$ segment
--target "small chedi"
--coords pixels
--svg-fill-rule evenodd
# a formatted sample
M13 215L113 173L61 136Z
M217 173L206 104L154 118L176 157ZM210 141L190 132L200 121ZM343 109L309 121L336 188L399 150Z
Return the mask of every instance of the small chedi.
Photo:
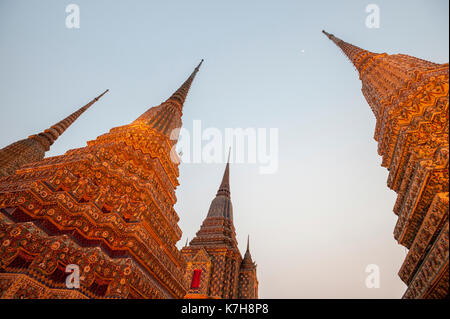
M389 170L387 185L399 194L393 212L399 217L394 232L395 239L409 250L404 262L399 272L399 276L408 286L403 298L449 298L449 99L449 64L438 64L402 54L389 55L385 53L380 54L367 51L343 41L333 35L323 31L325 35L338 46L355 66L362 82L362 91L376 118L375 139L378 143L378 152L382 157L382 166Z
M159 106L151 108L129 125L114 128L108 133L88 142L86 147L70 150L63 155L43 159L44 152L51 144L92 102L67 119L38 135L5 148L1 152L1 169L4 176L0 178L0 298L183 298L186 294L185 272L186 262L175 244L181 237L181 231L178 225L179 218L173 207L176 201L175 189L178 185L178 156L173 149L177 138L173 133L181 126L183 105L192 82L199 69L199 64L190 76L174 94ZM79 268L79 289L68 289L66 285L66 267L73 265ZM14 156L19 153L25 155L14 162Z
M258 299L258 282L256 272L256 266L251 257L249 246L249 241L247 241L247 249L243 259L239 251L233 221L233 210L230 193L229 171L230 167L228 160L220 187L210 206L208 213L194 239L181 250L187 261L185 277L189 284L186 298L211 298L240 299Z

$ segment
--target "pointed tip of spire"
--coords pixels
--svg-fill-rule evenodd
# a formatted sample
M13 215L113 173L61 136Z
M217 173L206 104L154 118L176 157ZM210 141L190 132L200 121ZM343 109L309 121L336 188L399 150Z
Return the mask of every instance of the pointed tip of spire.
M149 109L135 120L133 123L144 123L159 131L164 134L169 135L172 140L179 138L177 133L175 137L171 135L174 129L179 128L184 104L192 83L203 61L203 58L190 75L176 91L164 102L158 106ZM171 116L169 115L173 112L165 107L165 105L170 104L177 108L179 112Z
M322 30L322 33L326 35L328 37L330 37L332 35L324 30Z
M332 34L330 34L324 30L322 30L323 33L342 50L342 51L352 63L360 74L360 79L362 78L364 70L367 69L368 64L374 62L373 56L384 56L388 54L384 53L381 54L368 51L359 47L346 42Z
M228 154L228 158L224 173L217 195L224 195L228 197L230 197L230 193L229 176L230 157L231 151L231 146Z
M201 59L201 60L197 67L195 68L198 70L204 61L204 59Z
M249 236L248 234L247 243L247 251L251 250L249 248Z
M189 90L192 83L204 60L202 59L200 62L183 84L171 95L167 101L172 100L178 101L179 106L181 110Z
M108 89L98 96L94 98L88 103L77 110L62 120L57 123L53 125L49 128L37 134L29 136L31 138L38 139L48 152L49 148L68 127L82 114L95 103L105 94L110 90Z

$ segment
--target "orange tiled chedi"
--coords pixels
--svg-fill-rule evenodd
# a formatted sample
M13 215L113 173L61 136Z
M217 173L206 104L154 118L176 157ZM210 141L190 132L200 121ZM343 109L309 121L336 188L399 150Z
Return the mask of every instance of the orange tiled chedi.
M186 293L184 272L186 264L175 244L181 237L181 231L178 225L179 218L173 207L176 201L175 189L178 185L178 157L173 147L178 137L172 130L181 127L182 108L192 82L200 66L201 62L189 77L173 95L159 106L151 108L130 124L114 128L108 133L88 142L86 147L71 150L62 155L23 165L15 174L0 178L0 298L183 298ZM66 289L66 266L72 264L80 266L80 288L75 290Z
M258 299L258 283L256 271L256 265L253 261L250 253L249 242L247 242L247 250L243 259L238 248L233 220L233 211L231 199L229 176L230 166L228 161L220 187L210 206L208 213L194 239L181 250L187 261L187 265L185 274L188 292L185 298L197 299L201 298L250 299Z
M343 41L333 35L323 31L325 35L338 46L355 66L362 82L362 91L376 118L375 139L378 143L378 152L382 157L382 166L389 170L387 185L399 194L394 207L394 213L399 216L394 232L395 239L410 250L398 274L408 287L403 298L449 298L449 225L448 221L449 199L449 64L438 64L402 54L373 53Z

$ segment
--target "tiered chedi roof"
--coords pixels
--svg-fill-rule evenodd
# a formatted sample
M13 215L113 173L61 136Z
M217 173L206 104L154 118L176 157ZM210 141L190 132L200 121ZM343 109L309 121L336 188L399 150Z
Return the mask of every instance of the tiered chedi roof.
M188 284L188 292L185 298L219 298L232 299L239 298L243 299L252 298L258 298L258 282L256 274L256 266L251 259L248 243L244 261L238 248L233 220L233 211L231 199L229 176L230 165L228 160L219 189L211 204L207 215L195 237L189 244L181 250L187 261L185 277Z
M181 231L178 225L179 218L173 207L176 201L175 190L178 184L178 162L173 146L176 141L171 138L171 130L181 126L182 108L192 82L199 69L200 64L172 96L159 106L151 108L131 124L114 128L108 133L88 142L86 147L71 150L61 156L52 157L23 166L15 175L0 178L0 297L5 298L117 298L182 298L186 293L184 278L185 260L175 245L181 237ZM67 289L65 268L71 263L80 266L80 289Z
M351 61L359 73L362 84L362 91L376 118L375 139L378 143L378 152L382 157L382 165L389 170L387 185L399 194L393 211L399 217L394 231L394 238L409 251L398 275L408 286L403 298L444 298L449 296L449 225L448 221L449 199L449 65L434 63L406 55L400 54L393 55L373 53L343 41L333 35L323 31L325 35L337 45Z
M109 90L106 90L87 104L61 121L52 126L44 131L13 143L0 150L0 177L14 174L16 170L25 164L42 160L50 147L63 132L82 114L92 105L102 97Z

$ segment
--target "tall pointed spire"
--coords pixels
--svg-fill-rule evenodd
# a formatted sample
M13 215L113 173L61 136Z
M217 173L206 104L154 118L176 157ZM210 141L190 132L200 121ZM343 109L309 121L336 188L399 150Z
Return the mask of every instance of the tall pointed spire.
M185 298L244 298L258 298L258 283L256 273L256 265L253 261L250 253L249 236L247 242L247 249L244 256L239 251L233 219L233 210L230 192L230 164L231 150L230 148L225 169L219 189L210 206L208 213L196 235L189 244L182 249L182 253L187 260L186 277L191 278L192 282L196 282L195 275L196 269L202 269L205 284L197 285L192 285Z
M222 180L218 191L216 195L217 196L221 196L219 195L227 196L229 199L230 197L230 191L229 172L230 156L231 150L229 150L228 158L226 166Z
M180 103L180 108L183 105L192 83L202 64L204 60L202 59L186 81L182 84L178 90L174 92L170 98L166 101L176 101Z
M164 102L160 106L153 107L148 110L133 122L135 124L142 124L147 125L168 136L171 135L173 130L181 127L182 123L181 119L183 106L191 85L203 62L203 58L201 61L182 85Z
M105 94L110 90L108 89L102 93L98 96L93 99L87 104L82 107L67 117L42 132L35 135L32 135L28 138L32 138L40 141L46 147L47 151L50 147L65 130L82 114L91 106L101 98Z
M0 176L12 175L19 168L25 164L41 160L45 157L45 152L49 150L51 146L64 131L82 114L105 94L110 90L107 89L101 94L93 99L88 103L67 117L42 132L30 136L26 139L20 140L7 146L0 150Z
M254 261L253 263L252 257L250 251L249 240L249 236L248 234L247 244L247 248L242 262L242 266L254 266Z
M375 54L349 44L323 31L345 53L359 71L362 86L361 90L376 118L376 124L374 137L378 144L378 154L382 156L381 165L389 170L387 185L399 194L393 210L399 216L394 231L394 238L402 245L408 248L408 254L399 272L399 277L409 286L403 298L448 298L448 249L448 230L448 214L442 212L448 211L448 188L449 182L448 171L449 127L448 123L449 111L448 107L449 95L449 63L439 64L403 54Z
M364 71L371 63L375 58L383 57L387 55L386 53L378 54L380 53L374 53L363 49L359 47L348 43L333 35L329 33L322 29L322 31L325 35L338 46L353 64L360 74L360 79Z
M86 146L70 150L60 156L52 157L24 166L11 177L0 178L0 232L6 227L10 219L2 217L6 214L14 221L17 214L23 212L6 199L17 195L19 188L21 198L14 201L19 205L24 204L22 198L29 198L24 219L37 227L39 243L44 253L47 238L58 238L65 233L63 224L71 225L75 236L61 242L79 255L89 255L94 246L102 252L97 259L105 269L123 269L123 259L127 260L126 276L120 271L114 273L101 271L102 279L93 278L89 283L79 283L83 288L82 296L97 298L182 298L186 293L184 270L187 263L177 248L182 232L178 224L179 218L174 206L177 201L175 190L178 185L179 168L174 156L173 139L166 132L181 125L181 107L194 77L198 71L200 64L184 84L165 102L148 110L138 121L116 127L88 142ZM57 283L56 272L42 274L43 283L39 287L39 291L49 292ZM54 205L60 198L61 189L71 196L68 205ZM54 254L53 263L70 264L65 259L68 255ZM108 215L114 223L105 223L94 216ZM25 267L29 273L36 273L33 263L29 262ZM43 256L26 251L26 255L32 255L37 260ZM38 211L47 211L51 208L51 215L37 214ZM45 132L51 138L55 131ZM4 265L4 258L0 255L0 264ZM62 122L61 126L64 130L68 123ZM98 240L100 232L105 240ZM83 222L72 223L74 218ZM39 139L29 139L37 144ZM104 256L114 257L105 261ZM47 139L45 134L37 138ZM73 239L77 243L75 248L72 244ZM51 130L58 131L59 125ZM42 223L47 227L39 228ZM117 290L110 287L122 287ZM75 298L80 296L77 291Z
M228 159L220 187L215 197L212 201L209 208L208 213L200 229L197 233L196 237L191 241L190 245L203 245L211 243L217 244L218 242L237 249L237 241L235 237L235 232L233 222L233 208L230 193L229 170L230 158L231 149L228 155Z
M230 185L229 174L230 168L230 150L229 153L227 162L222 180L215 198L212 202L208 213L207 217L224 217L232 221L233 219L233 212L231 200Z

